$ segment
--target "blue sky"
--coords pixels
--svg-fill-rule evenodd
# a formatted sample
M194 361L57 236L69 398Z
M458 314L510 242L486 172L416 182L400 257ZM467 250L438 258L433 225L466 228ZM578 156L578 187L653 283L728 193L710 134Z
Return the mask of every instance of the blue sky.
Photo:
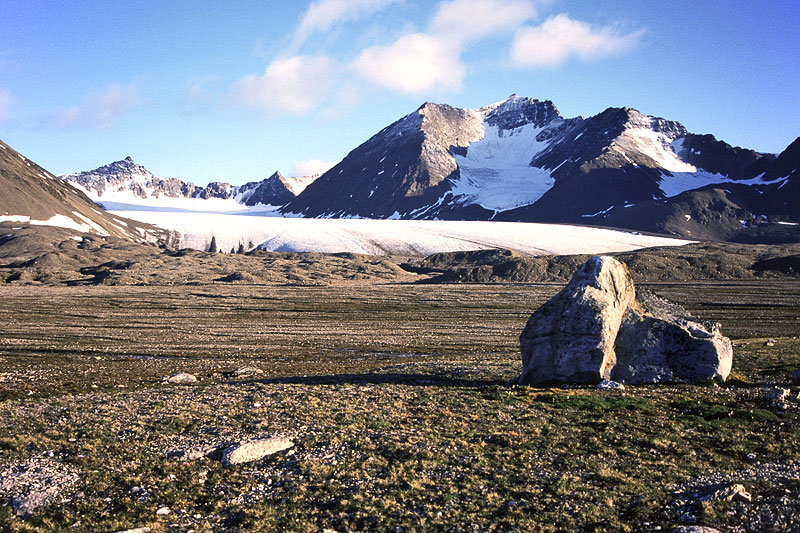
M143 0L111 1L1 0L0 5L0 139L57 174L88 170L129 155L158 175L197 182L226 181L236 184L264 178L277 169L286 175L311 172L336 162L374 133L428 101L475 109L513 94L552 100L565 116L591 115L615 105L682 122L694 133L711 133L732 144L777 153L800 135L800 7L796 0L752 1L530 0L316 0L312 2L225 1L168 2Z

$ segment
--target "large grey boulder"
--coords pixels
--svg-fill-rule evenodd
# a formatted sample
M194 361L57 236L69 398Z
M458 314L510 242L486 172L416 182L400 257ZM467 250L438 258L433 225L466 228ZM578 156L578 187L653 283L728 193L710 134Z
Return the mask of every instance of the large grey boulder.
M611 377L611 371L615 364L614 343L625 312L635 298L633 281L625 266L613 258L596 256L589 259L575 274L570 282L562 291L536 311L529 319L520 337L523 367L520 383L527 384L554 382L566 383L595 384Z
M726 379L731 370L732 350L730 341L721 335L718 324L696 322L682 307L644 292L637 300L632 278L625 265L612 257L591 257L579 270L565 288L531 315L520 337L523 367L519 382L523 384L551 384L555 383L596 384L606 379L629 384L677 381L684 382L699 382L718 377Z

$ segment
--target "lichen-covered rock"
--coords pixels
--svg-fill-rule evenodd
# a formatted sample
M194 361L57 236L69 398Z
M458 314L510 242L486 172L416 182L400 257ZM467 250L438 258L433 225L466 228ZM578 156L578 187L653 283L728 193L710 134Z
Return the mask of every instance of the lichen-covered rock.
M615 363L614 343L626 309L635 300L634 283L625 265L613 258L596 256L589 259L576 273L568 285L562 291L536 311L529 319L520 337L523 366L521 384L565 383L595 384L605 379L609 379Z
M617 361L612 373L612 379L626 383L634 384L669 382L700 382L715 378L726 379L732 368L732 346L729 339L721 335L718 323L701 323L691 319L688 313L679 306L645 293L640 295L638 306L629 308L624 316L615 345Z
M727 379L732 365L732 347L729 339L721 335L718 324L702 323L693 319L682 307L644 292L637 298L632 278L624 264L610 257L591 257L576 273L566 288L531 315L520 337L523 366L519 384L548 384L555 383L596 384L606 379L629 384L668 382L701 382L715 378Z

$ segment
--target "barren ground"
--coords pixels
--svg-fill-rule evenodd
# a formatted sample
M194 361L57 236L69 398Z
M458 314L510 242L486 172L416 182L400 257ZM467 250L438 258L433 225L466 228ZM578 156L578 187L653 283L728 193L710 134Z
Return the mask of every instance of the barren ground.
M765 398L768 385L790 386L790 375L800 364L800 282L786 279L651 284L646 287L683 305L700 318L720 321L735 343L734 376L725 384L629 387L625 392L602 392L587 388L545 389L506 387L521 369L517 338L530 312L560 289L558 284L424 285L393 281L343 282L312 286L217 282L175 286L45 286L10 284L0 287L0 486L0 529L15 530L114 531L143 526L155 531L295 530L299 531L548 530L669 530L678 524L699 523L737 531L797 530L800 494L800 430L797 401L778 408ZM275 435L291 436L296 447L261 461L225 468L219 460L222 448L234 442ZM51 472L42 484L59 490L28 518L17 517L11 500L31 488L20 481L23 472ZM699 501L720 482L744 483L753 501ZM200 381L187 385L166 384L162 379L178 372L192 372ZM180 452L200 448L209 452L192 459Z

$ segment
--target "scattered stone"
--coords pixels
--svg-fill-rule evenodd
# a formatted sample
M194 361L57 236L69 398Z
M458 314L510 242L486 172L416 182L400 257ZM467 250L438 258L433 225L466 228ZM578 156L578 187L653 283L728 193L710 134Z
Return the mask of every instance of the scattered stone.
M613 380L621 383L702 382L715 378L727 379L732 365L732 349L730 340L720 334L719 324L697 322L681 307L643 291L637 300L633 281L626 266L612 257L594 256L581 266L566 287L532 314L520 336L523 370L518 383L530 385L559 383L596 384L604 380Z
M135 497L140 501L149 501L149 491L143 487L138 486L134 486L128 490L128 494L129 494Z
M625 386L619 382L608 380L602 380L597 386L597 390L617 390L621 391L625 390Z
M790 394L790 390L779 387L771 387L766 392L766 398L773 403L784 403Z
M256 461L273 454L292 448L294 444L290 439L283 437L272 437L272 438L247 441L233 445L224 450L222 460L223 466L229 466Z
M740 501L748 503L752 501L752 497L746 490L744 486L740 484L733 484L718 489L700 498L700 502L719 501Z
M36 458L26 463L14 465L0 473L0 497L10 500L10 504L16 516L25 517L32 515L38 510L59 500L67 489L74 485L79 479L78 473L74 470L59 462L49 458Z
M263 370L259 368L250 366L246 366L238 369L234 372L234 376L239 377L243 377L256 375L263 374Z
M162 507L157 510L155 514L158 516L164 516L168 515L172 512L171 511L169 507Z
M178 384L186 384L198 382L196 376L186 373L178 373L166 379L167 383Z

